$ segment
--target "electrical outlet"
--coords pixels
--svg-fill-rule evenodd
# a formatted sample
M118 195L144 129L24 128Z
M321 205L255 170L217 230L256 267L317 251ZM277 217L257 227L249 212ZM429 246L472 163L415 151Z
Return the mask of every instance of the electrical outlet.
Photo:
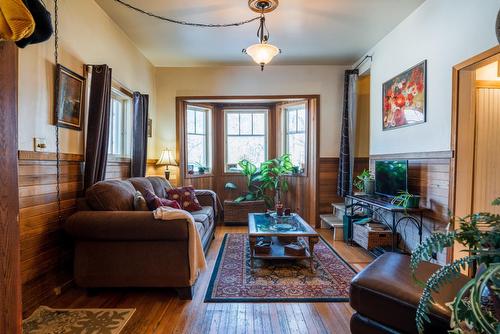
M47 149L46 139L44 138L34 138L34 148L35 152L45 152L46 147Z

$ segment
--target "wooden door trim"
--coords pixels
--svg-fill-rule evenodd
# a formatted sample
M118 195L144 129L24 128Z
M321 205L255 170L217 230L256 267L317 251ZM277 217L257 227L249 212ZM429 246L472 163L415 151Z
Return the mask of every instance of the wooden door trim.
M460 95L460 87L459 83L460 77L460 73L475 71L476 68L489 61L490 58L494 57L498 58L500 54L500 46L497 45L456 65L452 69L452 104L451 127L451 150L453 153L450 164L450 179L448 207L452 213L456 213L456 199L457 177L457 151L459 135L459 112L461 107L459 103ZM453 249L450 250L447 255L448 261L451 261L453 257ZM475 82L470 84L474 89Z
M21 302L20 250L19 211L17 156L17 103L18 81L18 50L13 42L0 42L0 74L0 111L0 150L4 152L0 162L0 197L3 208L0 212L0 254L5 255L0 258L0 313L0 332L17 334L21 332L22 307Z

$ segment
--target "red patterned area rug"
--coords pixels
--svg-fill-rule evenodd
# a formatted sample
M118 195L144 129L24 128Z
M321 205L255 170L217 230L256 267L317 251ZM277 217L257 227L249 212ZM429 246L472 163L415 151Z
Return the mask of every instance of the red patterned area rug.
M354 269L341 258L326 241L321 238L314 248L314 273L310 271L309 260L266 260L256 259L253 273L250 267L250 254L248 238L247 234L228 234L224 237L205 298L205 302L345 302L349 300L349 283L356 273Z

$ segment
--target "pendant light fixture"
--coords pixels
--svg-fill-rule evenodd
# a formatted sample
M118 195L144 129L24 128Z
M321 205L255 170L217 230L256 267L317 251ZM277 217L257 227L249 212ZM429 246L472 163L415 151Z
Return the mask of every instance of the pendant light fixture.
M278 0L249 0L248 4L251 10L260 13L260 23L257 35L259 38L259 43L251 45L242 51L252 57L255 62L260 65L262 72L265 65L269 63L277 55L282 52L279 48L269 43L269 37L270 35L265 23L265 13L268 13L274 10L278 5Z

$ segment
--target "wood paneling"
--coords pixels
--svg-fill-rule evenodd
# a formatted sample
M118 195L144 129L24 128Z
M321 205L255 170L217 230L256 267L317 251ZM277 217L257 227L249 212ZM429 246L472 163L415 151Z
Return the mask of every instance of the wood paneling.
M332 212L332 203L342 203L344 202L343 198L339 197L337 193L339 158L333 157L331 158L320 158L319 187L319 212L322 214ZM369 158L355 158L354 169L354 174L355 176L361 173L365 169L369 169Z
M207 303L203 302L221 243L225 233L247 233L247 227L220 226L216 229L215 238L211 245L207 255L207 269L201 272L195 286L193 301L184 301L179 299L173 290L165 289L104 289L91 296L81 289L73 288L48 305L57 308L78 308L93 307L136 308L136 312L124 328L122 334L149 333L153 334L174 333L272 333L276 334L307 333L324 334L328 333L343 334L350 333L349 322L353 312L348 302L336 303ZM332 231L325 229L318 229L318 233L322 235L346 261L358 271L365 267L373 259L361 247L351 247L340 241L333 241Z
M21 273L23 292L23 311L26 316L35 308L55 295L56 290L68 284L72 279L72 245L69 237L65 236L58 218L58 209L56 191L56 169L55 153L44 153L19 151L19 182L21 257ZM83 164L83 156L74 154L60 154L60 164L61 216L63 220L76 211L76 198L82 196L83 180L82 172Z
M0 161L0 333L21 334L21 295L20 272L20 248L18 214L19 206L18 200L17 167L17 84L18 52L14 42L0 42L0 150L1 154Z
M105 180L121 180L125 179L130 178L131 174L131 158L108 158L106 167L106 171Z

